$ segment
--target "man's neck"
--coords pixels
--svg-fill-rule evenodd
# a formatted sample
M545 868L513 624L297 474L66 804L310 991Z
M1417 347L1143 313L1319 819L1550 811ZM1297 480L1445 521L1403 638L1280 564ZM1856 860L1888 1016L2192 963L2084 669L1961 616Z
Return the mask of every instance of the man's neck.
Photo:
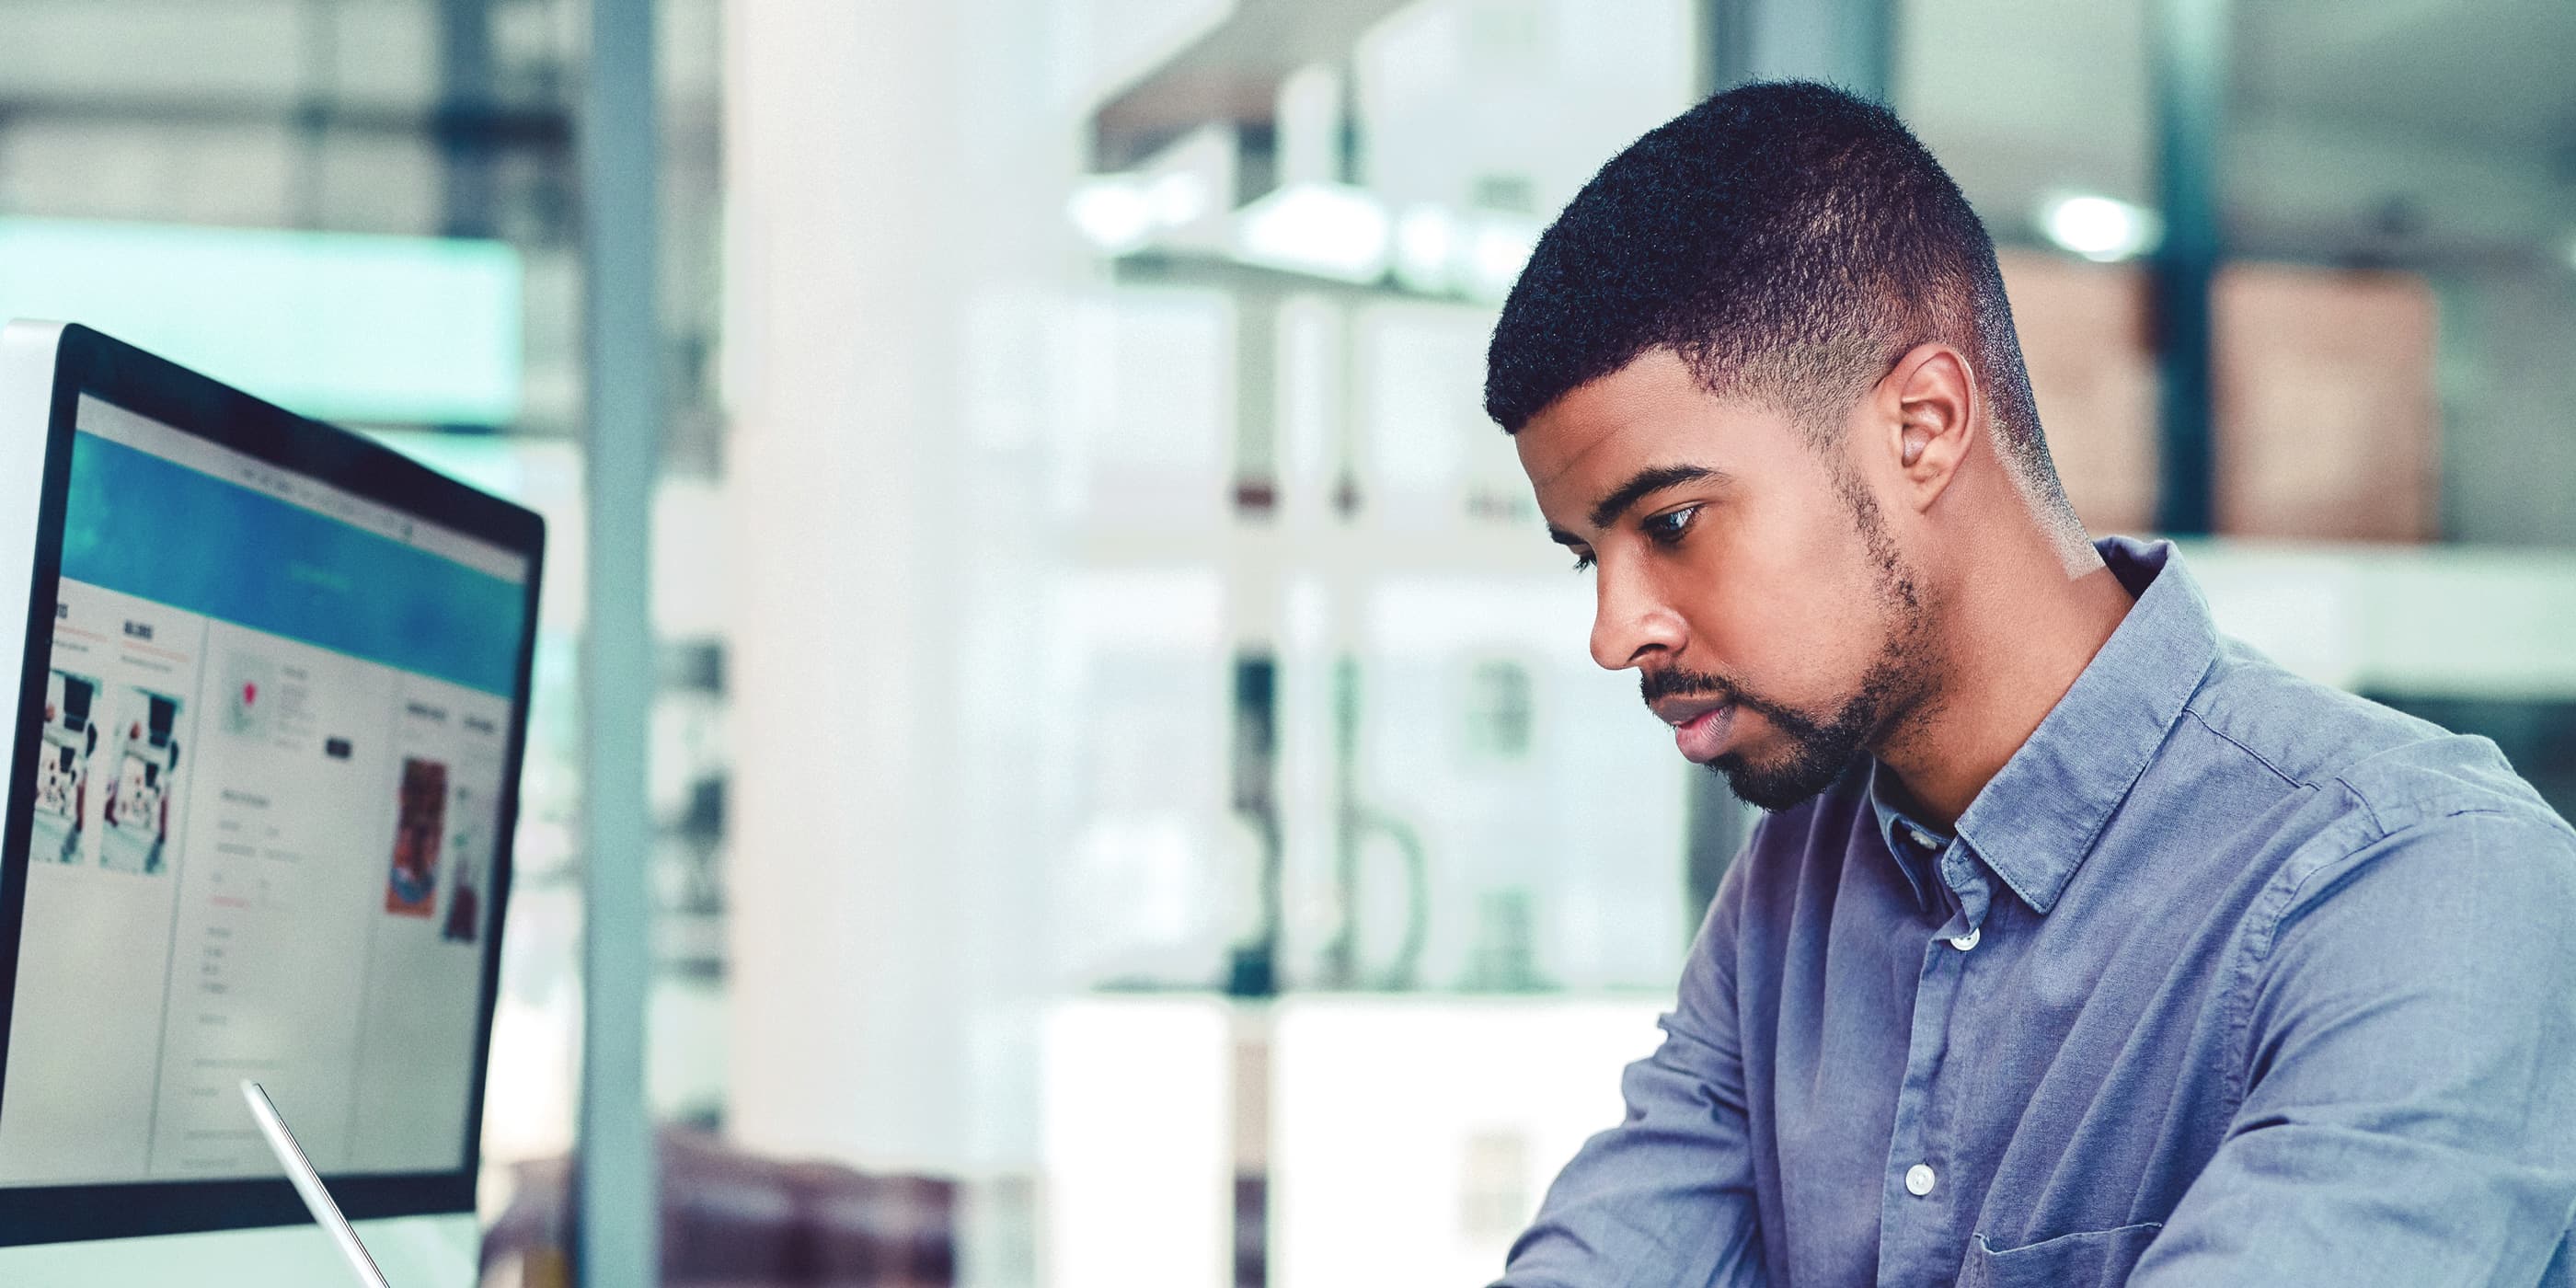
M1923 820L1948 829L2061 700L2119 625L2134 600L2115 575L2087 545L2084 559L2070 558L2063 544L2035 542L1981 568L1954 588L1943 624L1942 681L1919 726L1905 730L1879 753L1928 816Z

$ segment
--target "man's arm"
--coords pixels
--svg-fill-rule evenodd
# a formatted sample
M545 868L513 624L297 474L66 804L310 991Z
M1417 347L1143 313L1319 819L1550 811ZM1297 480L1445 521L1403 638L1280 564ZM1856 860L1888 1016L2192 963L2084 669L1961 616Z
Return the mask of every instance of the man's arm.
M1735 930L1746 863L1740 858L1729 870L1690 953L1674 1010L1659 1021L1667 1036L1655 1054L1626 1068L1622 1081L1626 1121L1588 1141L1553 1183L1532 1228L1515 1243L1499 1288L1760 1288L1765 1282L1757 1224L1734 981Z
M2244 1024L2247 1091L2228 1137L2137 1266L2135 1288L2227 1286L2538 1285L2548 1271L2576 1208L2576 845L2563 830L2537 818L2467 812L2404 830L2312 874L2291 892L2276 927L2250 943L2251 993Z

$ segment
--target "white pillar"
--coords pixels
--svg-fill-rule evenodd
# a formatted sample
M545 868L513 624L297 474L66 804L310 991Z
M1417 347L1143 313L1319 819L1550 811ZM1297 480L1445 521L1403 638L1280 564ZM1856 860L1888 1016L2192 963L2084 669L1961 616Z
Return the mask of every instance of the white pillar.
M1039 847L1012 843L1010 749L961 714L967 657L992 656L968 624L997 593L992 545L1024 521L982 476L973 441L993 395L969 388L967 334L988 334L996 300L1046 295L1071 259L1063 214L1077 115L1046 100L1040 0L737 0L727 6L727 388L733 415L726 470L739 566L731 571L729 933L728 1132L747 1149L837 1158L872 1169L967 1173L996 1165L991 1114L1016 1112L975 1089L1031 978L1013 945L1029 943ZM1021 1132L1003 1154L1034 1148Z

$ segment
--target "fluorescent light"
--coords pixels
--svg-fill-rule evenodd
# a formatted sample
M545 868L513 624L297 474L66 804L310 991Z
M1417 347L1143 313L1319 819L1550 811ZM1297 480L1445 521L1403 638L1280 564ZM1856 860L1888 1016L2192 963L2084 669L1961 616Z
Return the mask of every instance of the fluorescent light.
M1249 263L1359 283L1375 282L1387 272L1392 222L1383 203L1367 191L1343 184L1303 183L1280 188L1242 209L1237 216L1236 256Z
M1201 175L1187 172L1172 172L1155 177L1144 189L1145 204L1156 229L1169 229L1189 224L1208 212L1211 202L1207 182Z
M1494 211L1459 212L1435 203L1414 203L1397 219L1382 198L1366 189L1341 183L1288 183L1234 212L1226 252L1241 263L1370 286L1392 273L1411 292L1498 301L1507 295L1540 238L1541 224L1526 216ZM1206 176L1193 170L1153 174L1094 175L1076 186L1067 213L1096 247L1115 256L1151 245L1182 249L1191 228L1206 223L1216 198Z
M1067 215L1085 237L1101 250L1114 253L1136 248L1146 240L1155 226L1154 203L1141 183L1125 175L1109 175L1088 177L1078 183L1068 201Z
M1427 202L1408 209L1395 228L1394 271L1399 282L1409 289L1429 294L1461 294L1471 298L1497 302L1506 297L1536 245L1541 229L1535 221L1523 216L1483 210L1463 215Z
M1150 176L1126 173L1089 176L1077 182L1067 204L1067 215L1087 240L1104 253L1116 255L1139 249L1166 232L1192 224L1211 212L1212 195L1207 177L1193 172L1177 171Z
M1436 205L1424 204L1409 208L1396 225L1394 267L1397 278L1406 288L1425 293L1444 293L1450 289L1453 258L1461 238L1456 220L1448 211Z
M0 218L0 317L35 317L84 323L309 416L377 423L505 425L518 417L523 387L522 268L517 251L497 241L73 220Z
M2097 262L2111 262L2135 257L2151 249L2161 236L2160 221L2154 212L2134 204L2095 194L2072 194L2056 196L2043 204L2040 222L2045 236L2062 248Z
M1479 216L1466 275L1469 293L1477 298L1498 302L1506 298L1534 250L1542 230L1535 221L1522 217L1489 212Z

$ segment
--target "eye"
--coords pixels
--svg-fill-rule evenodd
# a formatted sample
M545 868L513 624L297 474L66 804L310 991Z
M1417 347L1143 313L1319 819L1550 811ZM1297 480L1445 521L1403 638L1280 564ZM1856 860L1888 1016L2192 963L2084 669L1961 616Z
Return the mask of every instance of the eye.
M1578 573L1591 569L1595 564L1594 554L1588 549L1577 549L1573 570Z
M1650 516L1641 522L1641 527L1646 536L1658 545L1669 546L1676 545L1692 524L1700 508L1697 504Z

